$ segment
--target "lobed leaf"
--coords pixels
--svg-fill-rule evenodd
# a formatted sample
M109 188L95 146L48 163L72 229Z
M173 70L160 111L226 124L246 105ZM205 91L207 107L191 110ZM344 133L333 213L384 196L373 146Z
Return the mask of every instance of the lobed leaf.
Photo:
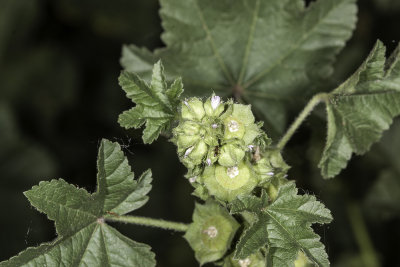
M222 96L234 95L243 99L254 106L266 121L269 131L283 132L285 126L287 109L306 95L312 93L316 83L329 77L332 72L332 64L336 55L342 48L354 29L356 18L356 7L355 0L320 0L305 7L304 0L274 0L270 1L252 0L238 0L234 1L224 0L189 0L185 1L173 0L162 0L160 13L165 31L161 37L167 47L151 52L144 48L139 48L133 45L123 47L121 63L125 69L149 77L152 63L161 58L168 70L170 77L182 76L183 80L191 95L208 95L213 91Z
M399 46L389 59L385 59L385 47L379 40L366 60L358 70L345 82L335 90L329 94L329 100L327 104L328 127L327 136L327 141L319 165L323 176L327 178L335 176L346 166L348 161L353 153L360 155L366 153L370 148L372 144L380 139L383 131L388 129L394 117L400 115L400 50Z
M177 109L179 105L179 97L183 91L183 85L180 78L176 79L168 89L167 85L161 60L153 66L153 74L149 85L136 74L124 70L119 77L119 84L126 93L127 97L131 99L137 106L120 114L119 118L119 122L121 126L127 129L132 128L139 128L146 123L146 127L143 133L143 139L144 143L152 143L163 131L168 130L177 113Z
M151 171L146 171L138 181L133 179L134 175L118 144L103 139L99 148L98 167L98 188L96 193L90 195L85 189L79 189L61 179L41 183L25 193L31 204L41 212L47 214L48 218L55 221L58 236L55 241L43 244L34 248L29 248L9 260L0 263L0 267L24 266L155 266L154 254L148 245L136 242L122 235L116 230L105 223L105 218L114 213L121 215L141 207L147 200L147 194L151 188Z
M311 227L311 223L329 223L332 219L330 212L324 205L316 200L314 196L306 195L298 195L294 182L289 182L280 187L277 198L269 206L265 191L259 199L250 196L242 196L233 202L232 207L232 212L242 211L246 210L253 213L257 216L257 221L250 226L242 235L236 247L235 257L243 259L257 252L261 247L268 246L267 261L272 266L292 266L297 257L300 250L304 252L309 259L319 266L329 266L328 258L323 245L320 241L320 237L314 233Z

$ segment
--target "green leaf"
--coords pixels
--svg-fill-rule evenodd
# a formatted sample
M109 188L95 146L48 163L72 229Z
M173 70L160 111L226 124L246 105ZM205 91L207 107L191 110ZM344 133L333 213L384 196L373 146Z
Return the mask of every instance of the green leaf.
M257 108L266 120L270 129L281 133L285 127L288 100L299 104L302 96L312 93L317 82L325 79L332 74L332 64L337 54L351 35L356 19L356 7L355 0L320 0L305 8L304 0L274 0L270 1L252 0L239 1L221 0L189 0L185 1L173 0L161 0L161 15L164 32L161 37L167 47L155 50L153 54L145 48L139 48L133 45L124 47L121 62L125 70L137 72L148 77L153 62L162 58L170 77L182 76L186 87L191 95L208 95L213 91L223 96L232 95L239 96Z
M360 155L368 151L373 143L380 139L384 130L388 129L394 117L400 114L400 50L399 46L389 59L385 59L385 47L379 40L366 60L358 70L345 82L335 90L329 94L329 100L327 104L328 127L327 136L327 142L322 155L319 165L323 176L327 178L335 176L346 166L348 161L353 153Z
M35 248L29 248L7 261L0 263L0 267L11 266L79 266L155 266L154 254L147 245L136 242L124 236L104 222L110 216L122 215L143 206L147 200L146 194L150 191L151 187L150 183L152 179L150 171L145 172L139 180L135 180L127 161L123 154L119 145L106 140L102 140L98 157L98 191L90 195L86 190L77 188L61 179L43 182L24 193L34 207L47 215L50 220L54 220L58 237L55 241L43 244Z
M233 202L231 212L236 213L246 211L254 213L257 217L257 221L250 226L242 235L236 247L235 258L243 259L257 252L261 247L268 246L267 260L270 266L292 266L298 255L298 251L303 251L310 260L319 266L329 266L329 262L323 245L320 241L320 237L314 233L311 227L311 223L329 223L332 219L330 211L324 207L324 205L316 200L314 196L306 195L297 195L297 190L293 181L288 183L280 187L276 200L269 204L267 195L264 190L260 198L252 196L241 196Z
M154 65L152 78L149 85L136 74L124 70L119 77L119 84L126 93L127 97L131 99L137 106L120 114L119 118L119 122L121 126L127 129L132 128L139 128L146 122L146 127L143 133L143 141L148 144L153 142L163 131L169 130L172 122L178 112L177 109L179 105L179 98L183 91L183 85L181 79L177 78L168 89L161 60Z

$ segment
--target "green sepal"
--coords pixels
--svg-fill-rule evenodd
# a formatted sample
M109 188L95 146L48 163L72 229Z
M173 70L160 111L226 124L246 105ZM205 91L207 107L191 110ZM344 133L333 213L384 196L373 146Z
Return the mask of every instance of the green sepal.
M226 167L229 167L238 165L243 159L245 155L245 147L241 141L239 140L235 140L235 141L224 144L220 149L218 161L219 164Z
M200 99L196 98L191 98L187 100L184 100L182 105L181 112L182 119L186 120L201 121L205 114L203 103Z
M179 151L177 152L182 152L189 147L194 145L201 137L199 133L200 133L201 128L199 124L195 122L191 121L185 121L183 122L173 129L173 132L174 136L172 140L177 146Z
M204 109L207 116L212 117L217 117L221 115L225 108L225 104L222 101L219 96L217 96L213 93L211 97L206 100L204 104Z
M200 164L203 163L208 151L208 146L204 141L200 140L195 145L188 148L181 154L181 160L184 165L188 168L191 169Z
M261 255L263 254L259 252L254 254L253 254L248 257L244 259L234 259L233 254L232 254L228 256L224 259L223 267L265 267L266 265L266 261L265 256Z
M184 236L194 251L197 261L202 265L206 263L218 260L222 258L231 245L232 240L239 226L239 225L226 209L220 206L214 201L209 200L203 205L196 203L193 215L193 221L190 225Z
M254 123L255 119L253 114L251 110L251 105L233 104L224 116L224 125L225 131L224 138L225 140L234 139L242 139L246 145L251 144L262 132L259 125Z
M208 190L209 194L214 196L221 201L225 201L229 202L235 199L238 195L243 194L247 194L251 192L257 184L258 179L247 162L243 161L237 166L225 167L218 164L214 166L206 167L202 176L202 180L205 186Z

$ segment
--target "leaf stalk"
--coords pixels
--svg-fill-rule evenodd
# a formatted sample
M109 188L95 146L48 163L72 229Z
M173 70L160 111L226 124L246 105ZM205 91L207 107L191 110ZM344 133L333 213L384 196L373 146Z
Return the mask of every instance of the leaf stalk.
M105 218L107 221L120 222L134 224L152 227L160 228L166 230L172 230L180 232L186 232L189 226L190 225L182 223L176 222L168 221L161 219L155 219L146 217L134 216L108 216Z
M308 116L318 104L322 102L322 101L326 103L328 100L329 94L327 93L321 93L314 95L304 108L302 111L291 125L284 135L280 140L277 145L276 144L277 149L282 150L302 123Z

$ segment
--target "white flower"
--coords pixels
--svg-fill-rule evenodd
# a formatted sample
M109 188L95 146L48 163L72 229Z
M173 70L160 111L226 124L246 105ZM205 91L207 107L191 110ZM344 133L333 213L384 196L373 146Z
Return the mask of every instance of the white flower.
M185 158L191 153L194 148L194 146L193 146L189 148L185 151L184 158Z
M220 104L220 98L219 96L215 96L215 95L211 97L211 105L214 111Z
M238 174L239 176L239 170L237 166L232 166L234 167L229 167L227 170L227 175L231 178L233 178L237 176Z
M241 260L238 261L238 262L240 266L241 267L246 267L250 266L251 262L252 261L248 258Z
M215 238L218 234L218 231L216 227L212 226L209 227L205 230L202 232L206 234L211 238Z
M237 121L233 120L231 120L228 124L228 128L230 132L237 132L239 129L239 123Z
M189 177L189 182L192 183L193 183L197 180L197 176L195 176L190 178Z

